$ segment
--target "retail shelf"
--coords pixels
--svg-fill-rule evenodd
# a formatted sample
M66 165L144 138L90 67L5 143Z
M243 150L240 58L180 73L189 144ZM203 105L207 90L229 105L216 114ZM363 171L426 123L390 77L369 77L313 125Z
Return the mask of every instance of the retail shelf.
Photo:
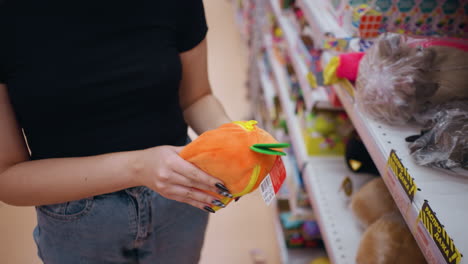
M286 120L290 136L297 161L300 169L304 166L308 158L307 152L305 146L301 130L299 121L297 117L294 113L294 106L291 99L288 93L289 88L289 84L286 75L287 74L284 68L280 63L276 57L271 47L271 43L270 36L265 35L265 44L267 52L273 71L276 81L277 85L276 86L278 95L281 103L282 109L286 116Z
M279 5L279 1L272 1L271 4L278 22L282 30L287 45L288 53L301 88L303 92L304 99L308 112L315 108L322 109L336 110L339 109L331 104L326 93L319 89L313 89L307 79L310 71L304 59L299 56L298 50L299 45L303 45L302 41L299 37L300 34L292 24L289 18L284 15Z
M324 7L326 1L300 0L296 0L297 4L302 10L311 28L314 33L314 39L316 43L322 44L325 39L326 34L332 33L335 37L340 38L346 38L351 35L339 26L336 20L330 12Z
M280 252L281 262L283 264L308 264L314 259L320 257L326 256L325 252L321 249L317 248L303 248L287 249L286 242L284 238L284 234L279 215L280 213L277 205L273 210L275 210L275 227L276 235Z
M276 93L275 92L274 86L270 78L270 76L265 68L265 65L261 58L257 60L257 64L259 71L260 75L260 79L267 107L269 112L273 111L274 107L274 98Z
M288 251L284 237L284 234L280 220L280 215L279 210L277 205L275 204L274 208L275 212L275 218L274 216L275 225L276 237L278 241L279 250L280 250L281 263L288 263Z
M308 193L320 226L329 256L333 259L334 263L343 264L355 262L355 256L361 233L350 211L347 206L347 200L344 195L340 196L340 187L346 176L352 178L353 185L356 189L371 177L367 175L356 175L349 172L342 157L311 157L307 156L303 139L300 129L299 121L294 114L294 108L288 94L288 84L285 70L275 57L271 48L266 48L268 53L277 83L278 92L282 105L283 111L285 111L291 139L297 157L300 168L304 168L303 173L303 177L306 183Z
M310 158L304 171L303 176L309 196L311 202L316 213L322 235L331 261L336 264L350 264L355 263L355 258L362 232L348 206L349 201L345 194L339 189L346 177L351 179L353 190L359 189L364 183L371 179L372 176L364 174L355 174L350 172L346 166L342 157L338 158Z
M402 127L394 127L379 123L362 114L351 96L342 85L336 85L334 88L378 168L385 182L412 232L429 263L468 263L468 178L457 177L441 171L417 165L411 158L405 139L408 136L420 133L420 128L408 126ZM395 164L400 165L401 167L394 168ZM398 157L392 155L393 150Z

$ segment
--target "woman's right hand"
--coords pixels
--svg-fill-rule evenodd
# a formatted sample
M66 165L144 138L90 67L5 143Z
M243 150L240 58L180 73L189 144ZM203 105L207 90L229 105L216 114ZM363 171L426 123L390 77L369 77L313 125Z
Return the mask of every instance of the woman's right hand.
M164 146L161 146L143 150L137 152L136 165L137 170L136 172L138 185L142 185L152 189L166 198L189 204L195 207L214 213L214 209L210 209L212 205L223 207L225 206L215 197L199 190L204 190L218 193L227 197L232 197L222 181L207 174L189 162L181 158L178 154L184 147Z

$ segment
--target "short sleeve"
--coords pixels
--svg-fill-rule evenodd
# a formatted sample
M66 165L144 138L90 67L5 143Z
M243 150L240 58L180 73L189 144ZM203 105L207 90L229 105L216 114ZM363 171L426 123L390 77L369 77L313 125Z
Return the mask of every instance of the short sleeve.
M177 29L177 36L176 38L178 51L181 52L187 51L197 46L201 42L203 41L205 37L208 30L205 14L203 2L202 0L182 0L181 7L178 14Z
M5 63L4 59L3 61L0 55L0 84L6 84L6 73L4 65L1 63Z

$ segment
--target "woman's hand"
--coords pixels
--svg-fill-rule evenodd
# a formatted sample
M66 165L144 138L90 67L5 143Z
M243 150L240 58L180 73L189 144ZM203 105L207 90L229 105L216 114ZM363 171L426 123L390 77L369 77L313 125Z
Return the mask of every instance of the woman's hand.
M214 209L211 209L211 205L225 207L217 198L199 190L204 190L219 193L227 197L232 197L223 182L207 174L189 162L181 158L178 154L184 147L161 146L139 151L137 161L137 179L138 183L154 190L166 198L189 204L195 207L214 213Z

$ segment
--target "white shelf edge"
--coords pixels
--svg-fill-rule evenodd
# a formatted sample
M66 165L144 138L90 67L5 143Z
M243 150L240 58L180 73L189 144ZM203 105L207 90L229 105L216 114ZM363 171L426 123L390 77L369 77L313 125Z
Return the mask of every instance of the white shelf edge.
M322 44L326 33L332 33L338 38L343 38L348 37L351 35L341 28L338 24L334 19L332 15L323 5L324 4L322 1L302 0L297 0L297 4L302 10L308 22L316 36L316 39L318 43Z
M302 168L308 158L308 156L303 139L302 133L299 124L298 120L294 113L294 107L289 96L287 91L289 86L288 82L286 78L286 72L276 59L270 47L268 47L267 50L268 57L273 69L276 82L277 93L281 102L282 109L286 116L286 120L291 140L293 145L296 158L300 169Z
M278 245L280 250L281 263L286 264L288 263L289 257L288 251L284 237L284 233L282 227L280 217L280 213L277 204L275 204L275 209L274 207L275 212L274 221L277 240Z
M265 98L268 110L271 113L275 107L274 106L273 99L275 95L276 94L268 74L266 71L264 63L261 59L257 59L257 64L260 74L260 79Z
M391 141L383 141L381 137L384 134L391 138L393 134L398 135L400 140L404 139L402 131L408 133L407 135L419 133L418 129L410 127L393 128L382 124L377 125L384 133L380 136L372 130L377 123L361 114L355 105L352 97L339 85L335 85L335 89L345 109L361 137L392 195L406 221L408 226L429 263L445 263L442 253L438 249L436 244L417 218L425 200L429 201L431 207L437 214L438 219L444 224L448 234L454 241L455 245L465 257L461 260L460 264L468 263L467 255L468 251L468 231L462 222L468 220L468 203L460 204L461 200L468 201L468 179L460 179L428 168L417 166L409 157L407 147L400 147L394 143L389 147ZM390 151L394 147L416 183L423 190L416 193L413 202L409 200L408 196L398 181L388 173L387 162ZM435 193L437 187L445 190L441 194ZM450 204L437 200L450 201ZM456 208L451 206L457 204ZM450 195L445 194L452 192Z
M357 175L349 172L342 158L337 158L326 160L319 158L311 158L305 169L303 176L309 198L316 213L319 225L326 248L332 263L339 264L351 264L355 263L355 259L362 232L352 213L348 205L348 200L344 194L340 192L340 187L345 177L351 177L353 184L353 189L356 190L366 182L372 178L372 176L366 175Z
M291 59L300 86L302 90L307 110L310 111L315 108L327 110L337 110L341 108L333 106L327 98L321 98L324 100L317 99L318 91L314 91L314 90L310 85L307 79L307 76L309 72L307 65L303 59L299 56L297 51L295 50L301 40L298 38L299 34L291 24L288 18L283 15L280 7L278 1L272 1L271 4L278 22L283 31L284 35L287 45L288 53Z
M292 142L300 168L308 164L305 168L305 182L309 178L310 179L311 172L310 162L314 161L318 163L317 167L325 168L326 170L325 164L339 164L342 168L346 169L342 157L311 157L307 156L304 143L297 118L294 114L292 103L288 95L288 84L285 76L286 72L273 55L271 48L267 47L267 53L271 62L275 77L277 81L277 92L279 95L282 105L283 111L285 111L287 117L287 121ZM314 212L318 219L322 218L322 227L326 225L327 220L320 215L325 214L325 213L317 199L317 192L312 191L314 184L309 181L307 189L312 204L314 204ZM334 235L327 233L328 228L322 228L323 232L322 235L327 244L327 251L330 256L337 253L336 247L340 247L340 246L335 246L337 242L333 239ZM354 263L354 254L348 254L349 256L342 257L342 255L331 257L337 261L333 263L342 264ZM355 230L352 232L359 234L353 236L351 244L341 246L342 248L357 245L360 235L360 233L356 225L353 229L350 227L346 228L348 231L343 233L348 233L349 230ZM333 191L338 191L340 183L336 182L336 185ZM339 258L350 261L344 262ZM351 220L346 223L353 223ZM330 193L332 196L337 194ZM352 213L348 212L348 216Z

